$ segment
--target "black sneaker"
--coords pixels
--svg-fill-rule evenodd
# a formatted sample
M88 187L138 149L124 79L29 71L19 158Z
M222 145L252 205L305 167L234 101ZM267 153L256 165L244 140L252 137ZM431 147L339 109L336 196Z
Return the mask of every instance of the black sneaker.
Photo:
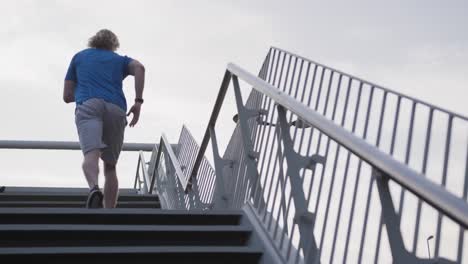
M95 209L99 208L103 208L103 195L98 186L96 186L91 189L89 194L88 197L86 205L87 208Z

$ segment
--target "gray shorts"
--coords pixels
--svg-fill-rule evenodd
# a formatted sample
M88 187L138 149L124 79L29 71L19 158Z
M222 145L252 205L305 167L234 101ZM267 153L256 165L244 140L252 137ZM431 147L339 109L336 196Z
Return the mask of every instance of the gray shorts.
M99 149L101 150L101 159L108 164L116 164L122 148L124 136L124 131L127 124L126 115L125 111L118 106L107 102L102 99L93 98L87 100L81 104L77 104L75 111L75 121L77 128L80 144L83 154L85 154L92 150Z

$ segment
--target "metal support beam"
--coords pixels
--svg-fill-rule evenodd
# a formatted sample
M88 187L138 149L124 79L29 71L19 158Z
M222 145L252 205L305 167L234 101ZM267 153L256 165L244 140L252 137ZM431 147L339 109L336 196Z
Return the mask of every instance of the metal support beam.
M315 221L315 214L309 211L300 174L300 169L315 169L316 163L325 163L325 157L315 154L310 157L305 157L295 152L293 142L290 135L290 128L286 116L286 111L284 107L278 104L278 119L279 129L277 131L278 140L284 144L284 158L287 162L286 177L291 182L291 194L295 203L296 211L294 220L298 225L301 235L300 237L304 251L305 257L305 263L319 263L320 253L313 233ZM280 174L283 170L282 162L280 162Z
M374 168L372 172L372 177L374 177L376 182L382 208L382 218L385 225L388 237L394 263L415 263L419 264L440 263L454 264L454 262L444 258L430 259L422 259L407 251L405 247L402 235L400 229L400 217L396 212L391 195L388 183L389 181L389 177L378 170Z
M225 179L223 172L226 167L232 167L234 161L222 159L219 152L218 144L215 131L213 127L209 127L211 142L213 153L214 162L216 173L215 185L214 196L215 194L214 201L214 208L229 208L232 198L226 191L225 187L225 183L224 179Z
M247 172L251 183L250 190L257 190L258 188L259 193L263 193L262 187L259 183L259 174L257 168L257 163L259 155L258 153L254 151L254 147L252 143L251 132L247 123L249 118L256 117L262 113L258 111L253 111L245 107L243 102L239 84L237 76L233 75L232 78L234 88L235 98L237 108L239 116L239 123L241 131L243 138L242 142L247 158L245 161L247 164ZM264 205L263 196L259 203L254 205L261 209L263 203ZM252 199L255 193L251 192Z

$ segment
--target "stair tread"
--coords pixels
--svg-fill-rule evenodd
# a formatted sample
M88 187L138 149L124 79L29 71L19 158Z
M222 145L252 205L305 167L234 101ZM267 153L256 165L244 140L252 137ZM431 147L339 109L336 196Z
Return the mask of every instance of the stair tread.
M160 210L148 209L144 208L138 209L120 208L110 209L92 210L84 208L31 208L26 211L22 208L0 208L0 214L26 214L30 215L41 214L60 214L67 215L71 214L90 215L94 214L101 215L101 214L108 215L172 215L176 216L180 215L199 216L241 216L242 212L239 210L224 210L208 211L196 210L190 211L182 210Z
M86 224L105 225L109 224L120 225L127 225L131 224L136 225L195 225L199 226L212 225L239 225L242 215L240 211L197 211L169 210L159 210L147 208L126 208L104 209L68 208L47 208L29 208L26 210L23 208L0 208L0 224Z
M23 187L9 186L5 186L4 194L19 193L27 194L30 193L43 193L47 194L54 193L59 193L72 194L81 193L86 194L89 192L89 188L73 187ZM139 192L132 188L120 188L119 191L120 194L136 194Z
M35 231L106 231L121 232L142 231L149 232L153 231L160 232L188 232L186 231L195 232L251 232L253 229L243 226L210 225L209 226L187 225L179 225L175 226L167 225L97 225L75 224L66 225L60 224L49 225L33 224L2 224L0 227L0 232Z
M246 246L119 246L117 247L113 246L111 247L6 247L0 248L0 254L22 254L26 255L35 254L87 254L100 253L123 254L130 253L134 254L145 253L178 253L182 252L191 253L262 253L258 249Z
M37 192L39 193L0 193L0 201L43 201L63 200L72 201L86 201L88 194L88 192L80 193L60 193L56 192L52 193L43 193ZM146 201L158 201L159 199L158 195L128 194L119 194L118 200L122 200L127 201L127 200Z

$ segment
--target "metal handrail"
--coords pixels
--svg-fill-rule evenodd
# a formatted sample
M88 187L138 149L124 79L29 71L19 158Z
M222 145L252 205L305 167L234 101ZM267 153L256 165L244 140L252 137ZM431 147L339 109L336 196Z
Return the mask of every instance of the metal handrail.
M308 108L285 93L281 92L277 88L237 66L230 63L227 68L215 106L193 168L190 177L194 177L197 173L199 164L205 153L205 151L210 139L209 132L210 127L215 125L216 121L218 115L232 75L236 76L250 85L256 90L274 100L276 104L281 105L298 116L300 118L330 137L364 160L368 162L381 171L393 180L442 212L464 227L468 227L468 205L463 201L441 187L426 179L420 174L394 159L363 140L323 117L315 111Z
M81 150L79 142L71 141L37 141L15 140L0 140L0 149L32 149L55 150ZM154 144L142 143L124 143L121 151L152 151Z

